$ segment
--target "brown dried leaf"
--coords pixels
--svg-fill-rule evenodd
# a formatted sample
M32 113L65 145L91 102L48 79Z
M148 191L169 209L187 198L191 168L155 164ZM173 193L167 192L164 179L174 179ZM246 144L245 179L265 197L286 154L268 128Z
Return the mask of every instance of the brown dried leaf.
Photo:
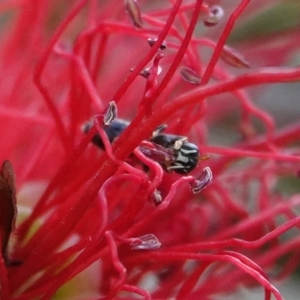
M8 243L11 233L15 227L15 221L17 213L16 201L15 178L13 168L10 162L7 160L3 162L0 173L0 224L1 246L1 251L2 255L6 262L8 261L7 253L7 249Z

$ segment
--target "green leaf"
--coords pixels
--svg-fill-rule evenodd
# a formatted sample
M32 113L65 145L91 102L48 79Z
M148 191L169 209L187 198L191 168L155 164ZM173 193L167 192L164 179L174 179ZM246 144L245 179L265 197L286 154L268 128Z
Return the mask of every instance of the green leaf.
M273 34L277 34L281 32L291 30L295 28L300 25L300 5L299 1L288 2L286 1L283 3L281 3L275 6L273 5L258 14L253 15L250 19L246 20L241 24L237 24L231 34L228 41L230 43L235 43L247 40L268 37Z

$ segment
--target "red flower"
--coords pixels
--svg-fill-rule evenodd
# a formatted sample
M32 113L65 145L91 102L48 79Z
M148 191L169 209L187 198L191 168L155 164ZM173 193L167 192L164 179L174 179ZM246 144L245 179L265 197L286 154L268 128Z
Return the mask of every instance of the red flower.
M1 161L10 160L15 169L18 209L19 213L12 247L2 250L0 283L1 299L49 299L66 297L79 299L130 298L139 295L147 299L209 299L214 295L234 292L241 284L247 287L258 285L264 286L266 300L273 294L277 300L283 298L273 284L279 279L289 276L297 268L299 240L296 234L286 234L292 227L297 234L300 219L293 210L300 205L298 189L290 189L286 182L298 182L299 146L297 142L300 131L299 122L291 120L283 127L276 126L273 116L254 102L255 97L267 89L247 89L255 86L300 81L299 66L282 67L297 51L296 37L300 33L296 23L290 23L288 30L266 30L268 36L249 31L251 20L259 21L280 8L280 2L266 1L262 4L243 0L238 5L218 6L196 0L188 4L180 0L168 1L146 1L126 0L124 4L119 1L38 1L6 1L0 5L2 20L1 72ZM119 118L131 120L122 133L110 141L106 134L117 109ZM189 142L200 151L200 162L194 170L189 169L191 151L183 151ZM176 141L170 145L158 143L154 136L161 133L162 124L169 125L162 134L174 134ZM0 221L1 243L5 245L10 232L7 219ZM91 142L96 134L101 137L105 150L95 147ZM7 204L1 204L1 217L7 213ZM88 120L92 120L85 135L82 130ZM298 7L286 2L291 14ZM3 174L1 184L6 187L7 179ZM22 262L10 266L6 254L10 261ZM245 39L237 38L241 29ZM5 197L5 201L12 201L13 197Z

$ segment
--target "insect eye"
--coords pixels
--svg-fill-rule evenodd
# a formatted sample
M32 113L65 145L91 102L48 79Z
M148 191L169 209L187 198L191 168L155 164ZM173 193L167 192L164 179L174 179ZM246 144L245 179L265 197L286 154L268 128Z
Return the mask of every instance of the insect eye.
M189 142L185 142L180 149L188 152L188 150L190 154L197 154L199 157L199 150L197 146L197 145L194 144Z
M176 158L170 169L172 169L176 172L180 174L186 174L190 172L197 166L199 159L200 154L199 151L198 147L194 144L189 142L186 142L182 144L182 146L178 150Z

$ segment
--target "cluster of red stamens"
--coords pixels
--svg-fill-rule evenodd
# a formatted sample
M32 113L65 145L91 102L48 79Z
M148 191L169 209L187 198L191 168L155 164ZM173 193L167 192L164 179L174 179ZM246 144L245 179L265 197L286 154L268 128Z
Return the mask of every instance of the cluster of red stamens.
M253 58L246 49L256 46L256 41L251 39L240 46L228 46L227 41L243 15L248 16L274 2L268 1L254 5L250 0L241 0L238 4L210 5L200 0L185 2L181 0L161 1L113 0L95 1L22 0L0 3L2 37L0 69L2 73L0 115L1 163L6 160L0 174L0 232L2 255L0 266L0 298L17 300L40 299L63 299L64 295L78 299L128 299L139 295L146 299L209 299L214 295L234 292L240 286L262 285L267 300L273 294L277 300L284 299L273 284L278 279L289 276L298 267L300 239L298 235L300 220L296 212L300 205L300 193L280 185L287 178L298 183L300 123L296 122L278 129L272 116L257 106L245 88L276 83L300 81L300 68L277 66L266 68L263 64L251 69ZM200 149L199 164L187 174L177 174L172 166L190 152L179 153L189 140ZM284 45L269 49L269 65L294 53L298 28L285 33ZM153 133L163 124L168 124L165 134L178 135L178 141L171 147L154 143ZM110 140L106 130L117 117L131 120L119 135ZM214 131L217 127L224 126L233 113L233 125L225 136L227 145ZM97 134L104 146L101 150L91 143ZM15 220L15 199L17 199L18 215L16 230L12 232ZM84 133L81 128L92 118L91 126ZM250 62L234 48L244 49ZM279 35L269 36L269 42L277 41ZM13 167L18 181L14 185ZM261 128L255 126L258 119Z

